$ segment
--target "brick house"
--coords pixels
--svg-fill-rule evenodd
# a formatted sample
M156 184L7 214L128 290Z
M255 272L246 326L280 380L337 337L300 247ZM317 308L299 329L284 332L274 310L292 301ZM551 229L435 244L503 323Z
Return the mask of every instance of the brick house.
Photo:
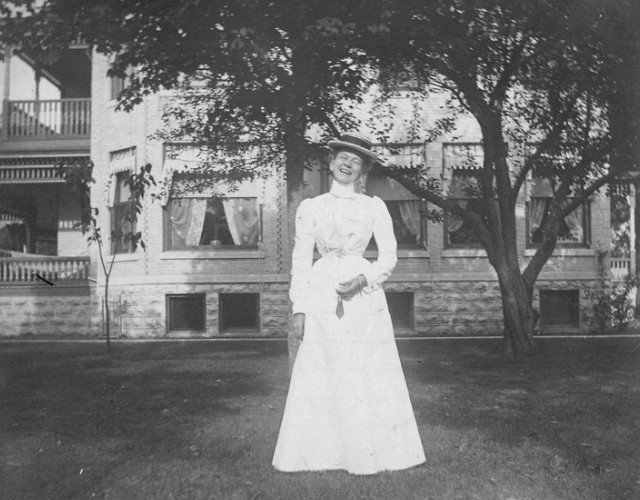
M128 198L125 176L150 162L158 187L144 202L144 210L135 228L142 232L147 249L133 251L121 241L105 241L106 258L115 257L110 289L114 312L112 334L130 337L285 337L289 314L288 290L292 235L285 182L278 168L270 178L244 183L233 190L223 185L196 191L182 175L193 164L209 161L188 144L165 143L155 134L162 125L163 111L175 96L168 90L147 97L129 113L116 110L116 97L124 81L107 77L108 59L94 54L88 61L92 80L70 97L91 102L91 129L57 129L34 111L23 112L25 98L4 88L3 125L0 143L0 217L7 221L19 220L21 213L2 204L2 200L25 198L24 185L42 217L56 199L55 248L44 237L34 236L19 255L13 250L10 257L0 257L0 314L19 318L12 323L3 321L2 336L37 332L99 334L104 281L94 246L90 256L73 257L86 251L86 243L72 222L80 218L77 201L51 173L52 162L46 163L43 158L72 155L89 155L94 164L91 202L99 211L99 222L105 237L121 223L123 204ZM483 335L499 333L503 326L497 279L484 253L462 222L446 216L443 224L430 222L422 214L424 208L432 208L393 181L371 174L366 181L366 193L383 198L393 218L398 245L398 264L385 289L398 335ZM591 306L588 291L600 289L605 282L603 254L611 240L609 199L599 193L565 221L557 249L538 279L534 302L541 314L541 329L552 332L588 332ZM431 143L410 141L406 123L415 116L404 98L394 103L399 115L390 130L390 143L377 145L382 157L406 168L426 163L432 175L440 177L448 196L473 204L467 193L482 155L479 130L472 119L461 117L456 130ZM519 248L523 261L533 254L550 187L544 181L529 179L518 201ZM325 193L330 184L325 162L319 161L305 175L305 197ZM419 127L427 131L442 114L443 97L435 94L420 106ZM39 260L55 266L80 266L82 273L59 270L46 276L43 263L24 262L39 252L53 254ZM33 272L52 278L54 288L37 279ZM630 270L630 259L623 259L615 264ZM17 307L33 310L24 316L14 314ZM376 258L375 245L370 246L365 257ZM53 290L67 298L52 302ZM62 103L71 90L56 94ZM31 102L43 101L42 96L32 96ZM31 72L35 80L42 67ZM12 130L14 121L23 125Z
M161 123L162 109L172 97L171 91L152 95L130 113L115 112L114 82L105 77L108 61L96 57L93 86L94 117L91 150L97 184L92 193L94 206L103 207L102 227L109 227L117 217L118 203L124 201L121 185L127 171L151 162L155 177L170 183L158 200L148 199L139 224L148 249L132 253L114 243L111 248L117 252L112 291L125 305L122 312L123 334L130 336L285 336L289 312L288 289L291 240L284 180L276 173L270 179L244 185L236 192L199 193L180 194L179 169L203 160L185 145L165 144L151 137ZM391 180L373 175L367 179L367 193L380 196L390 208L399 244L398 265L385 287L398 335L478 335L499 333L503 325L497 279L483 251L461 222L446 216L443 224L429 222L420 215L426 204ZM602 250L610 247L609 199L600 193L565 220L558 247L538 280L534 302L541 314L541 329L554 332L578 332L589 330L590 303L587 291L603 287ZM449 195L467 203L464 186L474 181L474 170L481 160L480 134L473 120L461 119L457 130L433 143L409 143L400 124L392 132L392 144L379 145L380 152L410 169L411 164L425 163L440 175ZM524 261L533 254L549 191L546 181L529 179L518 203L519 248ZM321 162L305 176L305 196L316 196L329 188L325 167ZM442 100L437 96L423 105L422 126L428 128L441 113ZM233 207L242 204L250 223L244 240L233 220ZM375 246L366 255L375 258Z

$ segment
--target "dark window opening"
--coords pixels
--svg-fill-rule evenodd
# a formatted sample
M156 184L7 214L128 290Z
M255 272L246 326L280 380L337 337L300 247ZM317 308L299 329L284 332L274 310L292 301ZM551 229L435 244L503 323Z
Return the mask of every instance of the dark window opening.
M220 331L239 330L259 330L259 293L221 293L219 296L219 317Z
M541 325L550 326L564 326L579 327L579 290L540 290L540 321Z
M181 295L166 295L168 331L205 331L205 294L183 294Z
M124 171L116 174L115 180L116 184L114 204L111 210L112 252L117 253L130 253L134 251L131 237L136 231L136 221L132 220L132 215L130 207L131 193L130 187L128 183L130 172Z
M414 325L414 294L410 292L387 292L386 294L389 310L394 328L413 329Z

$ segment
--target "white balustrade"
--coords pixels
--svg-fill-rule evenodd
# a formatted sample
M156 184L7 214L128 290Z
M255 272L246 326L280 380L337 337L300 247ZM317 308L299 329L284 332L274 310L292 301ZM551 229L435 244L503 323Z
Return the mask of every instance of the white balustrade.
M54 284L61 281L87 281L89 274L89 268L90 262L88 257L57 257L42 256L38 257L14 257L0 258L0 283L4 284L11 283L19 284L40 281L39 277Z
M631 271L631 258L610 258L610 269L611 277L613 281L623 281L627 275L629 275Z

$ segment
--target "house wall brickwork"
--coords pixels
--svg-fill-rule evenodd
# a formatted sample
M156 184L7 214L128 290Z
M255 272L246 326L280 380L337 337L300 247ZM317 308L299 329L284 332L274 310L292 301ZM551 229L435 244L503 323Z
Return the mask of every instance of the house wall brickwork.
M289 313L288 289L293 211L287 207L287 195L283 179L279 174L264 182L260 198L262 209L262 241L258 249L237 251L206 248L195 251L169 251L163 247L164 209L161 202L150 197L145 200L145 210L138 223L146 244L146 250L116 256L110 295L123 304L120 314L123 335L131 337L199 336L210 337L238 336L285 337ZM398 335L500 335L502 328L502 309L496 276L482 249L445 248L442 223L428 223L427 249L400 249L396 270L384 287L389 292L408 292L413 294L413 329L398 331ZM137 167L151 162L153 176L160 181L163 177L164 144L153 135L162 124L162 108L171 95L165 92L148 98L129 113L115 111L115 102L109 100L109 79L104 76L108 67L107 60L96 56L93 87L93 125L92 158L95 164L96 185L92 192L93 205L100 207L102 228L109 228L110 219L107 204L110 179L113 173L112 153L134 147ZM580 290L580 322L575 331L589 330L590 299L587 291L602 287L602 277L598 273L596 248L609 246L609 201L604 195L598 194L591 201L590 248L558 248L542 272L536 287L534 305L538 305L540 289ZM223 332L220 327L219 297L220 293L256 293L260 295L259 330L244 332ZM171 294L206 294L205 332L169 332L167 326L167 298ZM462 117L456 130L425 146L427 164L433 176L441 175L443 168L443 144L453 141L479 142L480 135L477 125L472 119ZM517 208L518 251L524 266L535 250L526 246L526 198L522 193ZM422 129L429 129L442 114L445 99L435 94L424 106ZM318 184L321 172L308 173L305 196L319 195ZM402 128L395 127L392 140L403 140ZM104 281L98 270L95 275L100 285ZM375 259L375 253L367 252L366 257ZM103 292L97 288L98 298Z

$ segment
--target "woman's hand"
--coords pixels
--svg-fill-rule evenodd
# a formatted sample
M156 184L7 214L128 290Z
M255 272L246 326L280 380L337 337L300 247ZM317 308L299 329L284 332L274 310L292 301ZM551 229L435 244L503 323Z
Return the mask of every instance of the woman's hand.
M292 316L290 323L290 327L293 335L297 337L302 340L304 335L305 313L297 313Z
M344 300L349 300L355 295L359 293L367 284L366 279L364 275L361 274L348 281L339 284L339 286L336 291Z

